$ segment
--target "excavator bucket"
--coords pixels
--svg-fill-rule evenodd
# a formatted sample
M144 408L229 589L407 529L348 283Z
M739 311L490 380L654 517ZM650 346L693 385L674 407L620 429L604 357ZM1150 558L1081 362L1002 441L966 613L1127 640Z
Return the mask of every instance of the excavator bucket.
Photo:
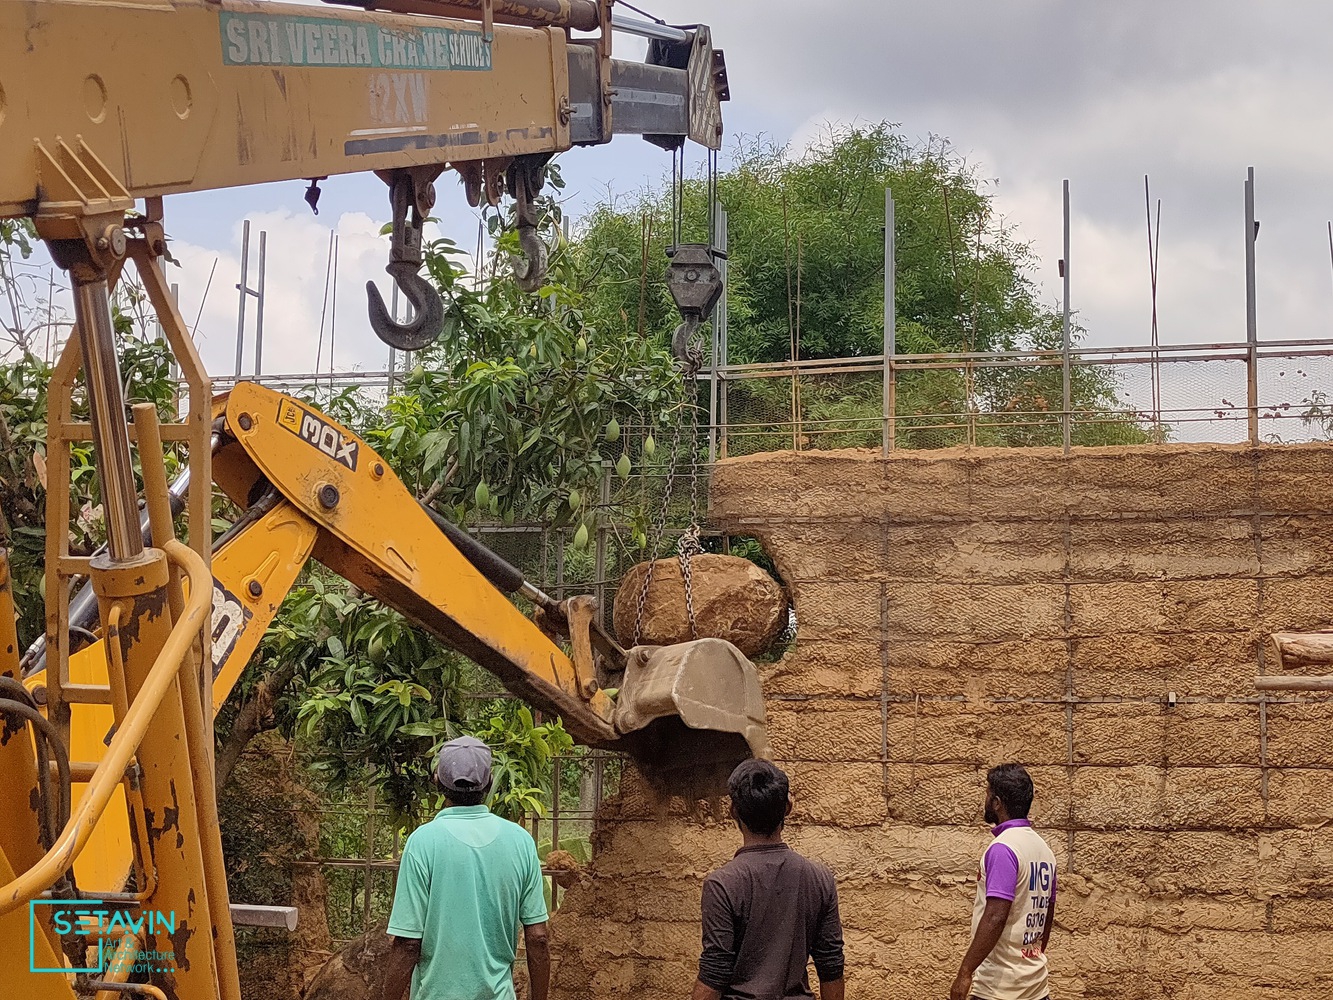
M613 719L622 747L635 757L647 777L658 786L700 797L722 793L731 770L744 759L769 757L764 704L756 668L733 644L721 639L707 638L673 645L636 647L629 652Z

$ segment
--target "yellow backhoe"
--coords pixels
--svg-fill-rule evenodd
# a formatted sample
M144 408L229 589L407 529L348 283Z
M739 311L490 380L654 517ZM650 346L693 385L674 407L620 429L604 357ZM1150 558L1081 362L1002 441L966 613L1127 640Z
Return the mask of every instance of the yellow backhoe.
M164 280L164 195L281 180L304 180L313 206L321 181L338 174L374 170L389 186L392 230L388 271L414 307L414 320L400 325L372 292L369 324L385 342L416 350L437 336L443 317L439 298L421 276L421 229L443 170L455 169L472 204L513 196L523 258L513 268L521 285L538 287L545 265L534 205L550 157L563 150L637 133L673 151L689 140L717 149L726 72L704 26L678 27L622 19L610 0L375 0L346 9L228 0L0 0L0 217L29 217L73 288L76 333L65 346L49 386L46 637L21 664L6 560L0 552L0 983L30 1000L137 995L169 1000L241 1000L213 784L212 719L306 561L313 557L495 673L511 692L558 716L580 742L629 751L651 774L716 765L767 752L762 701L753 665L720 639L625 651L605 631L589 598L554 602L464 532L420 506L367 443L301 401L246 382L218 400ZM127 421L108 299L127 262L132 261L186 383L180 421L162 424L150 406ZM91 440L108 540L92 558L69 551L70 449ZM245 512L213 550L211 500L214 482ZM681 267L685 321L697 327L708 267ZM644 62L612 58L613 26L651 38ZM163 443L188 451L187 476L168 486ZM137 448L144 488L140 504L131 451ZM179 515L189 523L188 545L174 537ZM506 595L517 595L534 609L534 622ZM75 635L94 641L71 653ZM80 395L90 418L75 418Z

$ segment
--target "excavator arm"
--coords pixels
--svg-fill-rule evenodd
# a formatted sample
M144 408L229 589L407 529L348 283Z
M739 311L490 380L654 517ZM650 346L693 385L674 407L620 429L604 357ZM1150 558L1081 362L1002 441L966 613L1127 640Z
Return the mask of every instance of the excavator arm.
M214 481L244 512L216 544L213 560L212 630L213 710L221 708L308 560L313 558L494 674L509 691L540 710L558 716L580 744L630 751L652 772L704 767L710 758L725 766L751 755L767 756L764 707L754 667L732 644L716 639L626 650L600 625L592 599L579 596L557 604L496 554L416 500L384 460L364 440L305 402L254 383L242 382L214 402ZM105 651L100 640L70 656L71 677L76 683L105 684ZM101 717L92 714L72 729L94 742L102 737ZM533 604L536 618L529 618L510 598L518 596ZM29 684L40 684L40 660L29 669ZM106 708L90 705L79 710L93 714ZM96 628L92 616L75 627Z
M615 742L614 705L596 683L591 662L579 667L539 626L510 601L486 574L522 591L522 576L455 528L453 541L368 444L305 403L256 384L240 382L221 406L222 445L214 455L214 477L228 495L244 506L253 495L280 497L275 508L218 550L214 565L223 563L237 546L262 548L275 523L301 524L300 534L313 539L307 554L495 674L508 689L540 709L560 716L573 736L584 744L607 745ZM228 579L222 569L214 573L249 618L243 640L217 668L219 679L239 673L237 662L252 652L263 625L294 580L301 565L275 551L243 579ZM478 563L489 554L484 573L454 542L475 546L470 550ZM215 683L215 702L223 694Z

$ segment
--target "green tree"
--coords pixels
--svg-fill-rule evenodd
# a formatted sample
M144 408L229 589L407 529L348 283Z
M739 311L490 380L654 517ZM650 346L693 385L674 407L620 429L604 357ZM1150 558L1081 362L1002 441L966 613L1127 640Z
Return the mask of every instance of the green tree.
M1057 309L1042 302L1031 276L1033 250L996 214L989 182L939 138L913 145L889 124L831 129L801 155L764 140L745 141L736 149L735 162L719 179L719 195L729 214L729 360L732 364L877 355L883 351L884 190L892 189L896 207L897 346L900 354L1058 348L1063 322ZM970 414L987 413L989 430L979 443L1026 445L1058 442L1063 389L1059 367L964 370L960 368L899 372L898 411L903 442L920 448L957 444ZM595 322L641 323L644 334L660 341L678 320L665 286L666 249L672 232L670 191L653 188L633 200L607 203L594 211L576 245L584 273L601 275L584 310ZM823 440L822 448L864 443L879 432L880 399L877 376L806 381L798 407L809 422L836 419L852 433ZM1105 369L1079 368L1073 381L1074 408L1099 415L1102 422L1080 429L1081 444L1144 438L1135 421L1108 416L1117 406L1114 377ZM781 380L739 382L731 389L736 420L780 418L793 409L791 384ZM685 239L705 238L706 186L696 179L684 189ZM778 435L753 441L749 450L783 446Z

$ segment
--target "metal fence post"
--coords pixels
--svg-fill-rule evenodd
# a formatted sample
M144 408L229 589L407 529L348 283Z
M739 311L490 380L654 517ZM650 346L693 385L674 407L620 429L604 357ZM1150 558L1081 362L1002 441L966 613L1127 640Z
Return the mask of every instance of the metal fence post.
M1255 245L1257 234L1257 224L1255 220L1255 191L1254 168L1249 167L1245 184L1245 242L1247 353L1247 388L1248 438L1251 445L1259 443L1258 408L1258 359L1256 265Z
M1071 351L1072 333L1070 299L1071 277L1070 272L1071 230L1070 183L1067 178L1063 183L1063 257L1061 263L1063 288L1062 374L1063 378L1062 435L1064 453L1069 453L1071 447L1072 427Z
M265 296L266 254L266 231L261 230L259 234L258 267L259 271L257 291L256 292L257 304L255 354L255 375L257 379L262 373L262 360L264 325Z
M363 932L368 932L371 926L372 898L374 883L375 835L377 803L376 787L372 778L367 795L367 810L365 832L365 847L364 854L365 864L363 872L363 902L362 925Z
M250 233L250 222L247 218L243 221L242 244L240 267L238 319L236 340L234 376L239 380L242 370L244 342L245 317L249 293L248 282L248 272Z
M594 582L598 619L603 624L607 623L605 607L606 571L607 509L609 508L611 493L611 475L612 463L603 459L599 498L600 502L596 519Z
M885 189L884 259L883 400L882 455L887 456L894 450L896 443L896 373L894 362L896 351L896 208L891 189Z
M709 463L716 462L720 452L725 458L725 445L720 445L719 434L725 437L725 428L718 425L724 420L722 406L720 385L721 371L725 364L725 337L727 306L727 213L721 204L717 202L714 213L715 222L712 237L714 246L721 254L716 260L722 283L722 293L713 315L712 328L712 364L710 390L710 412Z

